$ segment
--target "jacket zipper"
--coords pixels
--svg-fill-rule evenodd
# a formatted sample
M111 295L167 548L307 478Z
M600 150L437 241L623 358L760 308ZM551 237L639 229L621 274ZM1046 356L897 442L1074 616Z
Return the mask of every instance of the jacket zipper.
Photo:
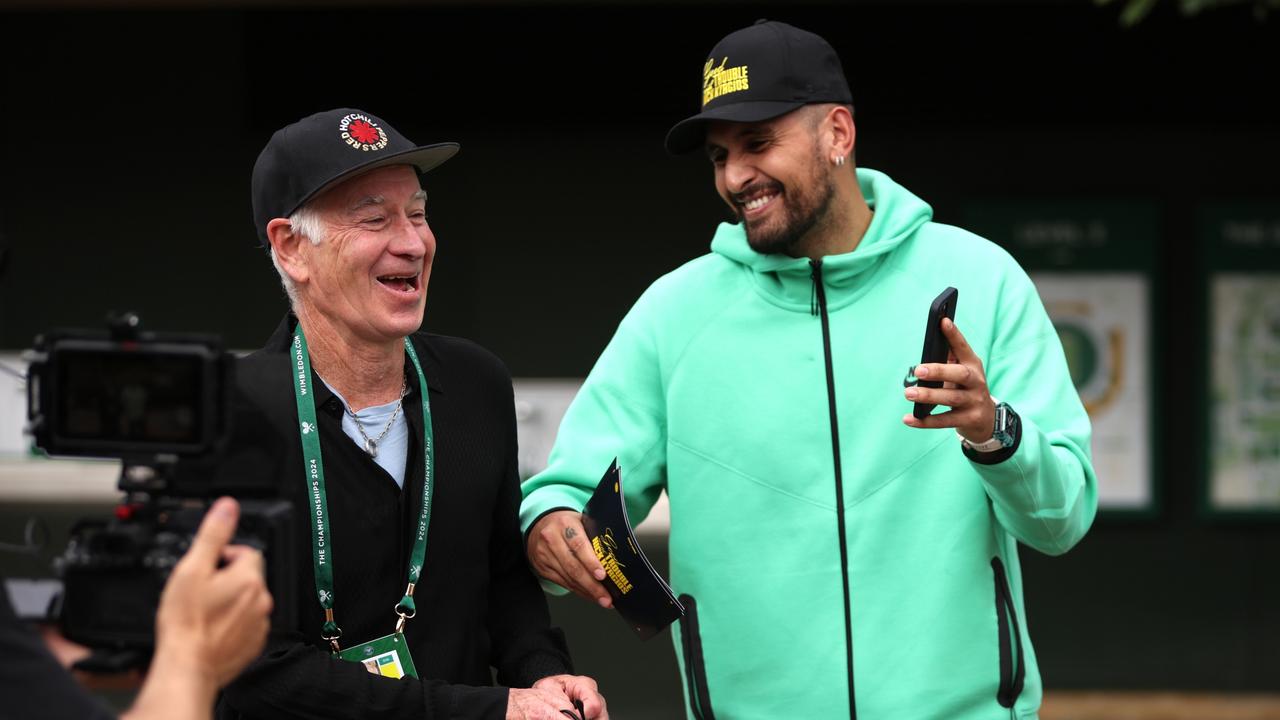
M1022 692L1025 679L1025 668L1018 619L1004 566L998 555L991 560L995 585L1000 667L1000 681L997 693L997 699L1001 706L1012 709L1016 700Z
M844 610L849 711L851 720L856 719L856 709L854 685L850 585L848 571L848 554L846 538L846 525L835 388L828 313L824 284L822 276L822 261L814 258L811 262L811 273L816 302L816 314L820 315L822 329L834 468L836 504Z

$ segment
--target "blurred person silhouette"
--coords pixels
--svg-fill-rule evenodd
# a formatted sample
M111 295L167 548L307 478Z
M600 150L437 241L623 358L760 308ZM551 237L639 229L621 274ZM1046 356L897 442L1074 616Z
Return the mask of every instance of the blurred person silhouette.
M121 717L131 720L197 720L211 717L217 692L262 650L267 636L272 600L264 581L262 555L253 548L228 544L234 534L239 514L239 504L229 497L214 502L196 533L190 549L175 566L162 592L156 618L156 645L150 666L132 706ZM16 619L5 591L0 594L0 719L94 720L115 715L74 680L33 630Z

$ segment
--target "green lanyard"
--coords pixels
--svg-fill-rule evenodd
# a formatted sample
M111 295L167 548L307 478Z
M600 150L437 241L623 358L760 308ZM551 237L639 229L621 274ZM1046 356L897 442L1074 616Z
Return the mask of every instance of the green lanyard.
M315 582L318 598L326 615L320 637L329 642L334 652L338 652L341 629L334 620L333 555L322 458L313 394L309 386L312 376L306 339L299 323L293 342L294 365L292 369L304 462L304 478L310 500L309 513L311 526ZM412 343L407 336L404 340L405 349L416 371L422 396L425 466L421 510L408 571L408 583L404 597L393 607L397 616L396 633L402 633L406 621L416 615L413 594L424 563L433 489L434 444L426 380Z

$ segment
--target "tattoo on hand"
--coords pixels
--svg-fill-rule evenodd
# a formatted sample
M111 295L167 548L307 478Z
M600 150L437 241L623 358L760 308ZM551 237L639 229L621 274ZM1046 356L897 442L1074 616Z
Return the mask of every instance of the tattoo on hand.
M567 541L571 540L577 536L576 529L569 527L564 530L564 535Z

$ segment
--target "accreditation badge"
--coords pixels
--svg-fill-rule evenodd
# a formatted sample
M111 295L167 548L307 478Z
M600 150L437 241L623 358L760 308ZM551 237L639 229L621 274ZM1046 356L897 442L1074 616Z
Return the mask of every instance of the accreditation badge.
M349 648L337 653L337 658L362 664L370 673L394 679L400 679L407 676L418 678L404 635L400 633L395 633Z

